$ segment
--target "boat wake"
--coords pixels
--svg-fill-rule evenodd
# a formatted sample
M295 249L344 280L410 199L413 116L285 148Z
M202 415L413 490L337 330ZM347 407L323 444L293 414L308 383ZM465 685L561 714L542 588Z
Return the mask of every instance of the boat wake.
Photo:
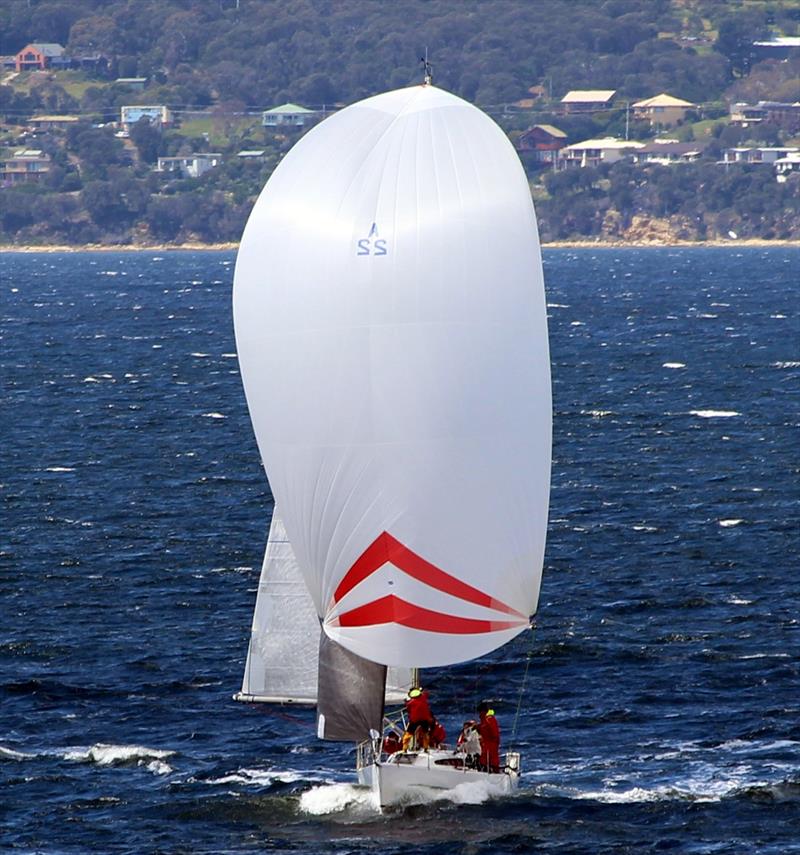
M371 789L348 783L329 783L314 787L302 794L300 798L300 811L313 816L321 816L338 813L345 811L360 813L374 813L379 811L379 805Z
M371 789L358 785L346 783L328 783L313 788L303 793L300 799L300 811L311 816L321 816L344 812L360 814L373 814L379 811L377 798ZM482 781L462 783L449 790L419 786L409 787L402 800L392 807L389 812L401 811L407 807L445 802L458 805L479 805L491 799L506 795L500 787Z

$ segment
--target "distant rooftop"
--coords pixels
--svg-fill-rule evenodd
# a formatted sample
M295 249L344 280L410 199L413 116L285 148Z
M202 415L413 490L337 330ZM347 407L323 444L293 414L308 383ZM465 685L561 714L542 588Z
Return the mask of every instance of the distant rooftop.
M293 103L286 103L265 111L265 114L295 114L312 113L314 111Z
M33 42L26 46L36 49L45 56L58 57L62 56L64 52L64 47L56 43L51 43Z
M792 37L780 36L769 40L753 42L754 46L763 47L795 47L800 48L800 37L790 36Z
M561 103L573 103L602 102L611 101L617 90L571 90L561 99Z
M612 137L593 139L579 142L566 147L570 150L575 151L601 149L608 149L643 148L645 144L641 142L629 140L623 140Z
M679 107L692 108L696 106L695 104L672 96L666 93L662 93L658 95L635 103L631 106L637 108L662 107Z
M566 138L567 134L554 126L547 124L538 124L534 126L540 128L552 136L558 138Z

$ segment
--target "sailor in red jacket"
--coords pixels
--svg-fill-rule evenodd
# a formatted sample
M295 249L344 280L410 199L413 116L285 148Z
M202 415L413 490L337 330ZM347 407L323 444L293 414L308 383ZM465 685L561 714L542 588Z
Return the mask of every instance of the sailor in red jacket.
M480 718L477 728L481 741L481 747L480 766L488 772L500 772L499 748L500 744L500 729L489 701L481 701L477 707Z
M434 727L434 717L430 709L427 691L419 687L412 687L409 691L405 703L408 722L403 738L403 750L407 750L419 730L420 735L421 747L425 750L429 749L431 733Z

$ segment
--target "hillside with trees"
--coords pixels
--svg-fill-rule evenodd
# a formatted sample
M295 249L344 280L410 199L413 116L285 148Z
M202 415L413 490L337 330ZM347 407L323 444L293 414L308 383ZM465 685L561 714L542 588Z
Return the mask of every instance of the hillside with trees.
M753 51L753 41L800 34L800 0L604 0L405 0L401 3L340 0L8 0L0 6L0 54L10 59L0 77L0 161L25 148L43 152L50 166L42 180L0 187L0 244L129 244L236 241L263 181L304 130L262 127L262 111L290 101L323 115L369 94L420 82L419 57L427 51L434 64L435 82L487 110L516 143L521 132L539 122L561 128L570 143L600 136L624 136L648 142L657 131L630 116L629 104L665 91L698 106L671 135L703 142L703 160L691 164L633 166L628 160L553 173L525 159L545 240L704 239L735 233L743 237L800 239L800 172L780 183L766 163L722 168L717 162L725 148L740 145L792 145L798 133L764 123L747 127L730 126L728 104L737 101L800 101L800 49L788 58L764 59ZM30 43L55 43L80 60L79 67L16 72L12 56ZM615 108L584 115L564 115L558 103L568 90L615 89ZM153 169L159 158L205 152L219 153L215 167L197 178ZM121 131L120 107L135 104L167 106L175 120L161 127L144 118ZM72 117L61 127L41 128L34 120L49 115Z

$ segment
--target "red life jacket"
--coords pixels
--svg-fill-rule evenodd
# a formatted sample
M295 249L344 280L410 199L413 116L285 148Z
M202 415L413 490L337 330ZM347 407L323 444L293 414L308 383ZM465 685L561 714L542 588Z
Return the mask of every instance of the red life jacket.
M424 689L421 694L413 698L406 698L405 705L409 720L409 724L424 721L433 722L433 716L428 701L428 693Z

